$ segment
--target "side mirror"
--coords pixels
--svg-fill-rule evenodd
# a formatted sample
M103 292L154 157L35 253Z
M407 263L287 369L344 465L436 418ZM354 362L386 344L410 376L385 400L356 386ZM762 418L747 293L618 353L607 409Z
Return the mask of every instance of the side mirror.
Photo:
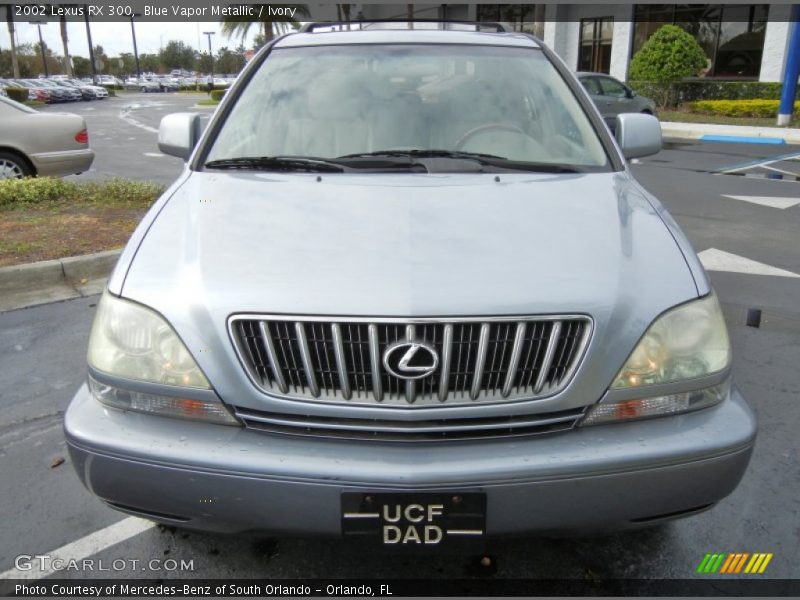
M616 118L615 136L624 156L629 159L652 155L658 153L662 147L662 137L660 124L657 118L651 115L638 113L619 114Z
M626 88L626 94L629 99L635 98L637 95L635 91L629 88Z
M161 152L187 160L191 154L203 130L199 113L173 113L163 117L160 123L158 135L158 146Z

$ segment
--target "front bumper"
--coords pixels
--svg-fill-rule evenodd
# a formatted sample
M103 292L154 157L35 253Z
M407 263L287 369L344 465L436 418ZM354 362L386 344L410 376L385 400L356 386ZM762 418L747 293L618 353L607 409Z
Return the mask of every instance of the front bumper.
M213 425L113 410L96 402L82 385L65 414L65 430L73 464L85 487L117 509L189 528L223 532L257 531L296 535L341 535L340 497L343 492L412 491L484 491L487 498L486 532L491 536L522 534L583 532L634 527L689 514L708 507L731 493L739 482L750 459L756 433L755 417L737 390L721 405L694 413L623 424L589 427L557 434L521 438L419 443L384 443L274 435L233 427Z

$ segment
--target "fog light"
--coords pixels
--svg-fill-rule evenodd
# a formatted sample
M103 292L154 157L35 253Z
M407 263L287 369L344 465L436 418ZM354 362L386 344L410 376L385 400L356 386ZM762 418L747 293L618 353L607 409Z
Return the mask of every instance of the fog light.
M612 402L602 402L591 407L580 424L585 425L593 425L614 422L627 421L689 412L712 406L724 400L730 392L730 380L726 381L720 384L699 390L673 394Z
M146 393L119 388L99 382L90 376L88 379L90 391L94 398L103 404L114 408L171 417L190 419L229 425L240 425L239 421L233 417L221 401L207 401Z

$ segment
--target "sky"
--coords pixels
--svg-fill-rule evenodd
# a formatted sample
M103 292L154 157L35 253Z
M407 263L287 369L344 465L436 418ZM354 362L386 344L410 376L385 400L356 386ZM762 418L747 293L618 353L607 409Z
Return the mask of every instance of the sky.
M213 54L222 46L227 46L232 49L239 45L240 40L238 36L229 39L220 33L219 23L211 22L194 23L180 22L136 22L135 26L137 45L139 53L156 53L171 40L180 40L196 49L207 51L208 43L203 31L216 31L216 35L211 36ZM102 46L107 56L115 56L123 52L133 52L130 22L94 22L90 25L93 44ZM84 22L67 22L70 54L88 57L88 46ZM57 54L63 54L59 24L54 21L42 26L42 35L46 44ZM15 22L17 43L38 43L37 27L26 22ZM0 49L8 49L10 44L8 31L4 19L0 26ZM255 24L244 43L247 47L251 47L253 38L258 30Z

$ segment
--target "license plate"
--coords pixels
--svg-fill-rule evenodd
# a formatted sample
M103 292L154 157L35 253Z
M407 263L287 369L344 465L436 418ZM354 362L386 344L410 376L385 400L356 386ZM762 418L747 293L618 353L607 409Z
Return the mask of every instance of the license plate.
M485 535L486 509L486 496L482 493L351 493L342 493L342 533L348 537L360 537L371 540L386 548L408 549L437 548L444 546L463 546L483 543Z

